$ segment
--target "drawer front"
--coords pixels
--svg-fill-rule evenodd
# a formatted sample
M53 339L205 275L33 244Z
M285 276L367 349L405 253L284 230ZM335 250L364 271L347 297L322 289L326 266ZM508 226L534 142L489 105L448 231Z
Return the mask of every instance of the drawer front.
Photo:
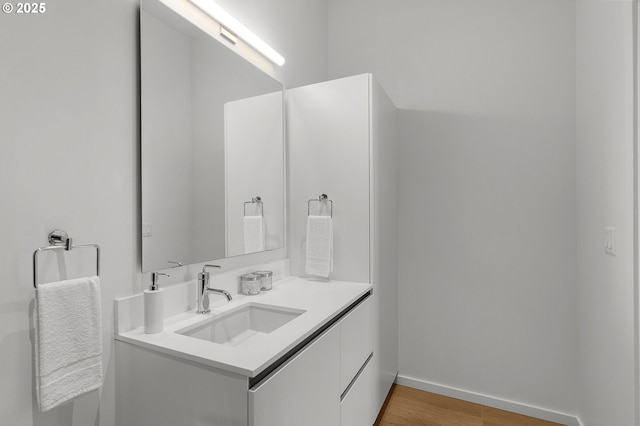
M286 363L256 388L249 391L249 426L325 426L338 425L340 420L339 363L340 327L335 325Z
M375 421L378 414L375 407L376 395L376 390L375 377L373 373L373 364L370 360L352 385L348 390L341 402L340 414L341 420L341 426L371 426Z
M340 394L343 393L366 361L373 350L372 327L373 329L372 304L372 297L370 296L342 319L340 323L341 333L341 346L340 355L341 359L340 386Z

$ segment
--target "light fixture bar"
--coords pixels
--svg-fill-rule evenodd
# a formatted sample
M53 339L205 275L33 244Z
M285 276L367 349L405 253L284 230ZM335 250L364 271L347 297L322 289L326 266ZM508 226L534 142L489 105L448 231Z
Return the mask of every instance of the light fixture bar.
M221 24L220 29L220 35L232 44L236 44L237 43L237 39L236 35L223 26Z
M249 45L255 49L276 65L281 66L285 63L285 58L266 43L212 0L188 0L193 4L215 20L221 25L243 40Z

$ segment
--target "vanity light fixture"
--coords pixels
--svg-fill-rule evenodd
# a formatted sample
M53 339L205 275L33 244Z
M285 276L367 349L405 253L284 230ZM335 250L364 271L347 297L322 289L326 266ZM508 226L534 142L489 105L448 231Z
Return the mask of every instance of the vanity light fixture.
M207 14L221 25L221 35L235 44L232 39L232 34L234 34L275 64L281 67L285 62L285 58L266 43L212 0L188 0L193 4Z

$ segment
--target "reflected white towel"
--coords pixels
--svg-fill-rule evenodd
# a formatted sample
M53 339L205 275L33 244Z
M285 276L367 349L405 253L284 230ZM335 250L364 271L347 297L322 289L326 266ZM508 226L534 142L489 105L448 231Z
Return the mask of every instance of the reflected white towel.
M309 215L307 222L306 257L305 274L328 277L330 272L333 271L333 235L332 218L329 216L319 216Z
M264 225L263 216L245 216L243 224L244 228L244 245L245 253L251 253L265 250L265 244Z
M78 396L101 387L103 380L102 358L101 309L100 280L95 276L39 285L36 296L35 351L36 392L40 411L47 411Z

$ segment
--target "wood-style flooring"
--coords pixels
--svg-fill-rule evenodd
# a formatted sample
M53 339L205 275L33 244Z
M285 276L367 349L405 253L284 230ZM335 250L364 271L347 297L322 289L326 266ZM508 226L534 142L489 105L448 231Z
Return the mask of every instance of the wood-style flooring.
M375 426L562 426L556 423L525 416L485 406L414 389L399 385L394 385L376 421Z

